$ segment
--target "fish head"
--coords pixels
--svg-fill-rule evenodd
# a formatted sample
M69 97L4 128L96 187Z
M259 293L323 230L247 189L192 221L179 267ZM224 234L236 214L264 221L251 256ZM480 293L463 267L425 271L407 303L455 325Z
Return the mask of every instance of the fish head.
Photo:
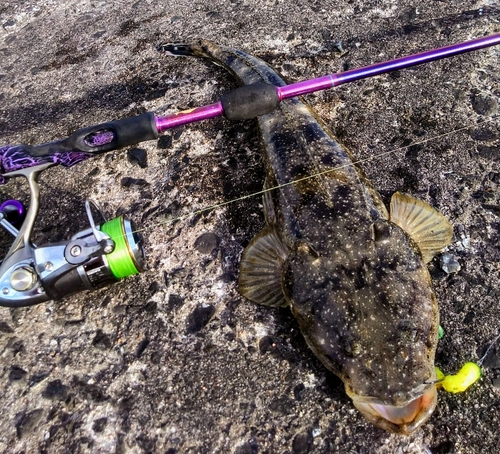
M429 418L436 405L434 358L437 345L439 320L437 302L432 288L428 271L411 239L396 225L384 220L384 224L376 227L383 233L374 240L359 238L356 243L339 245L334 249L316 247L313 255L302 245L288 262L284 280L288 299L308 345L327 368L343 380L346 391L357 408L374 424L388 431L407 434L412 432Z

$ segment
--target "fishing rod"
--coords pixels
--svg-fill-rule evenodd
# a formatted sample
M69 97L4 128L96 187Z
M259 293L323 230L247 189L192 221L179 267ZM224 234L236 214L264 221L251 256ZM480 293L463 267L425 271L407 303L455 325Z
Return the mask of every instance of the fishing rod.
M0 306L21 307L59 299L76 292L95 289L142 271L144 263L143 240L130 221L122 216L108 221L95 204L87 199L85 207L90 227L72 236L69 240L37 247L31 239L40 204L38 179L43 171L54 165L69 167L95 155L154 139L169 129L195 122L223 116L230 120L245 120L271 112L285 99L335 87L347 83L489 47L500 44L500 34L497 34L372 65L279 87L264 83L243 86L223 95L218 103L163 116L156 116L152 111L135 117L112 121L80 129L64 139L39 145L9 145L0 147L0 184L6 183L10 178L23 177L27 179L30 193L30 204L28 210L18 200L8 200L0 205L0 225L16 238L0 266ZM97 212L102 221L99 225L93 218ZM169 46L160 46L159 50L168 51ZM176 47L177 55L183 48Z

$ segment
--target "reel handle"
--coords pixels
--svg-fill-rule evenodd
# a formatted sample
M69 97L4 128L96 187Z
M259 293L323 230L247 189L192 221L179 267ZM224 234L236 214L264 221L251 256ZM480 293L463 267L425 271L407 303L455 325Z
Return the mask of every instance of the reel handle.
M16 200L8 200L0 205L0 216L13 226L17 226L21 225L24 220L26 216L26 210L24 206L20 201Z

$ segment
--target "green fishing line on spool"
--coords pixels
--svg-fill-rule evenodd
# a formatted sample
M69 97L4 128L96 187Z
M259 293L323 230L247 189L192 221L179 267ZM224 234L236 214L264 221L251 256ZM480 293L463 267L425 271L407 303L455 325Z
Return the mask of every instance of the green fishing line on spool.
M114 251L106 256L110 268L114 276L119 279L135 274L139 274L139 271L134 260L128 243L124 225L124 220L123 215L107 222L101 226L100 230L108 235L115 243L115 247Z

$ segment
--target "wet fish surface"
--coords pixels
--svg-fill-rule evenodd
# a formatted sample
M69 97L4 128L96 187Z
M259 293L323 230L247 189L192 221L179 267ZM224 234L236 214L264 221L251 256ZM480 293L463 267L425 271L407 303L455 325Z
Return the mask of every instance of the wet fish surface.
M434 360L438 337L439 313L426 263L452 240L452 226L441 214L425 202L406 194L396 193L391 200L389 213L379 195L345 149L302 100L293 98L281 102L273 112L257 117L263 140L266 171L263 202L266 225L245 249L240 265L239 288L241 294L252 301L272 307L289 306L310 348L328 369L341 378L355 406L374 424L388 431L405 434L411 433L429 418L436 406L436 394ZM192 43L164 45L162 49L173 55L189 55L208 58L225 67L245 85L263 82L277 86L285 85L283 79L263 61L244 52L220 47L206 40Z

